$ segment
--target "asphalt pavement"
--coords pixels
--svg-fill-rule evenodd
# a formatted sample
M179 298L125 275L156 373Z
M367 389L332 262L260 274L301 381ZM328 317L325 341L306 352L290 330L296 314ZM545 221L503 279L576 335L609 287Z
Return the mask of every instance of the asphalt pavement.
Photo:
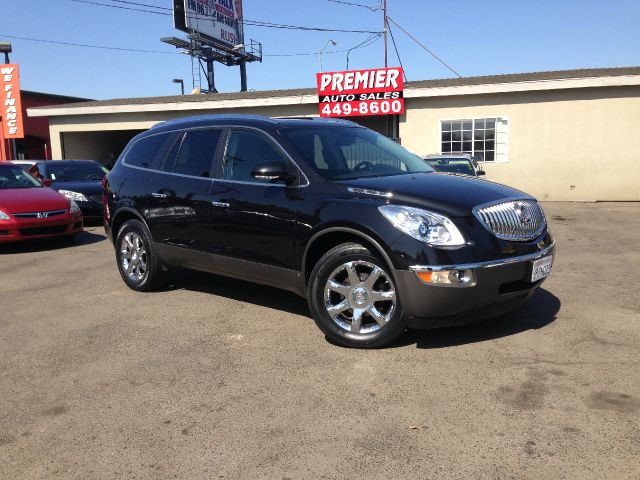
M0 479L99 478L260 479L441 479L445 478L504 479L640 479L640 203L545 203L544 207L558 246L552 275L528 304L515 314L473 325L407 333L390 348L368 351L346 349L328 343L310 318L305 301L291 293L202 273L179 273L166 291L145 294L129 291L118 275L111 245L100 227L89 228L72 246L52 241L0 247Z

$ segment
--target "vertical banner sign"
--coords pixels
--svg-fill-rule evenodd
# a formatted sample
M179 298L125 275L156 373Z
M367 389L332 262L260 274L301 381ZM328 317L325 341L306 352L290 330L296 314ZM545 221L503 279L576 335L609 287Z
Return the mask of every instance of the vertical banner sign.
M226 47L233 47L244 43L243 36L243 23L242 0L174 0L174 27L186 32L194 31Z
M316 74L319 103L319 112L321 117L340 117L399 114L404 113L403 85L403 72L401 67L334 72L324 72Z
M19 69L17 64L0 64L0 99L1 103L0 108L0 115L2 120L4 139L20 138L24 138L22 111L19 81Z

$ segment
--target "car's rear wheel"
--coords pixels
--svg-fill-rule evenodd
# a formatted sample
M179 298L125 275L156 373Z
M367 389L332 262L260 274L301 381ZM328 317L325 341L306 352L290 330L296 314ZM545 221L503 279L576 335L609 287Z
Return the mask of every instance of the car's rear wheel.
M344 346L362 348L373 348L385 345L396 339L405 329L405 322L398 293L392 277L385 263L362 245L351 243L346 243L331 249L318 261L310 276L308 294L310 309L317 324L329 339L336 343Z
M161 287L166 281L166 272L162 270L160 262L151 247L150 235L144 224L137 220L129 220L122 225L116 239L116 255L119 271L126 284L132 289L138 291L150 291Z

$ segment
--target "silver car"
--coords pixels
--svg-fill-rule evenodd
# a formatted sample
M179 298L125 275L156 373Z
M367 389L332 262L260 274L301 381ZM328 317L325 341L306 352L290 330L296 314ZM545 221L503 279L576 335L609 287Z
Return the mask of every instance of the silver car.
M458 154L452 154L430 155L423 157L428 164L438 172L442 172L476 177L485 175L485 171L482 170L472 156L472 155L465 153Z

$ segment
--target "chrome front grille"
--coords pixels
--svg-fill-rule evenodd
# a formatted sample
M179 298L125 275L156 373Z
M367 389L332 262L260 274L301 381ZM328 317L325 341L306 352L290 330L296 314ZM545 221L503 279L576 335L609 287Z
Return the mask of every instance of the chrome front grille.
M546 225L546 220L543 212L538 203L534 200L513 200L487 206L476 207L473 212L476 217L483 225L498 238L507 240L518 241L527 241L535 238L542 233Z
M48 218L65 214L67 210L56 210L52 211L32 212L17 213L11 214L16 218Z

